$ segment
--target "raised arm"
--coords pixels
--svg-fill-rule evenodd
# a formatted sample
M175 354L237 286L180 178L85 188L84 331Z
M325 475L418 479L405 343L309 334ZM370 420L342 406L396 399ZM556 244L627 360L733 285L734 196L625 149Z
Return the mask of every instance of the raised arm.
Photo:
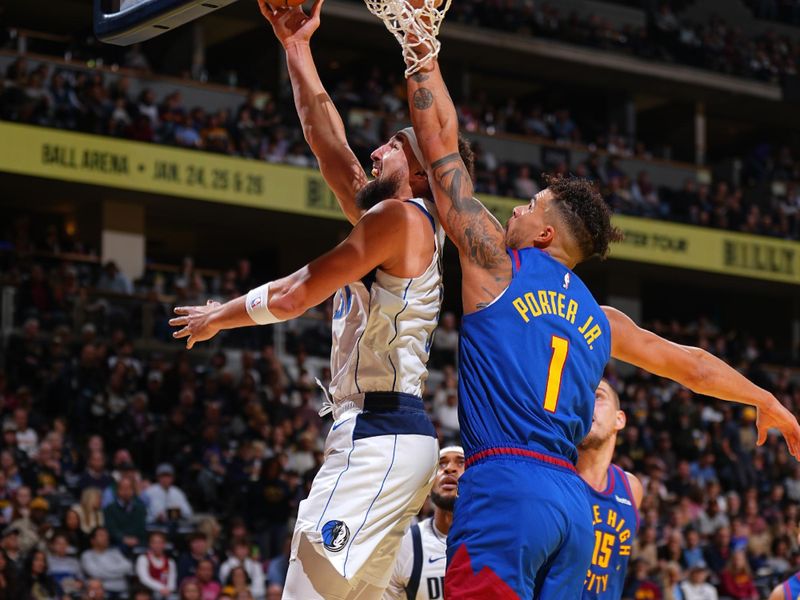
M441 74L437 59L433 60L408 80L407 88L410 113L414 129L427 166L428 178L444 229L458 249L462 271L462 292L464 313L474 312L490 303L504 291L511 279L511 261L506 251L504 230L495 217L474 197L472 179L459 153L458 121L456 111Z
M611 325L611 353L613 357L641 368L656 375L674 380L696 393L734 402L751 405L757 408L758 445L764 444L769 428L778 428L785 438L791 454L800 460L800 426L795 418L772 394L756 385L721 360L700 348L676 344L636 325L627 315L611 307L602 307Z
M266 0L258 0L261 11L285 49L289 74L296 108L306 140L318 161L322 175L335 195L346 217L353 224L363 215L355 202L356 193L367 183L367 176L348 144L342 119L320 80L309 45L311 37L318 27L323 0L316 0L308 17L300 7L275 10Z
M175 307L175 313L179 316L170 320L170 326L182 328L172 334L176 339L187 338L187 348L191 349L195 343L208 340L222 330L278 322L295 318L322 302L340 288L363 277L378 266L390 268L399 248L406 246L409 219L419 219L418 211L411 212L409 206L399 201L384 201L375 206L360 219L348 237L335 248L288 276L271 282L260 288L256 296L243 295L224 304L212 302L204 306ZM268 312L258 311L258 322L250 315L264 303ZM250 300L250 312L247 305Z

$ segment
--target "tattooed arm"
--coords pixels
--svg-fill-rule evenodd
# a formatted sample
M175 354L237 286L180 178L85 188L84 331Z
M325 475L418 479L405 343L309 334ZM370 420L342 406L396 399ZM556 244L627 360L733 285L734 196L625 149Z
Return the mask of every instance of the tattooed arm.
M442 77L438 62L434 60L408 80L408 97L413 126L428 167L428 177L443 227L458 249L462 271L462 296L464 313L470 313L488 305L504 291L511 279L511 262L506 250L504 229L489 211L474 197L471 177L458 151L458 123L456 111Z

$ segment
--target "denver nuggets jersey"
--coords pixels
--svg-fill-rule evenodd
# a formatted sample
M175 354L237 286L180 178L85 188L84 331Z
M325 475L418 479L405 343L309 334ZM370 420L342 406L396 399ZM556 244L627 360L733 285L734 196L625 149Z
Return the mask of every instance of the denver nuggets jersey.
M436 529L432 517L410 528L403 538L391 579L381 600L442 600L444 596L444 579L446 568L446 556L447 536ZM418 571L414 572L416 564ZM418 533L413 532L416 527Z
M800 600L800 572L798 572L782 584L784 595L784 600Z
M606 490L599 492L587 484L592 511L594 534L594 547L591 564L587 573L582 596L582 600L619 600L622 594L627 566L638 525L638 513L627 476L621 468L612 464L608 470L608 484Z
M360 281L349 284L335 293L333 310L331 367L332 375L329 390L335 401L350 399L365 392L399 392L421 397L427 374L426 366L433 334L438 322L442 298L442 279L441 256L445 237L433 204L425 199L408 200L426 213L434 232L435 248L429 266L421 276L410 278L395 277L378 269Z
M596 389L610 355L610 328L604 313L581 280L565 266L535 247L510 251L513 273L509 288L488 307L463 317L460 345L459 384L459 414L463 444L468 462L501 449L548 455L574 464L577 458L576 446L590 429Z

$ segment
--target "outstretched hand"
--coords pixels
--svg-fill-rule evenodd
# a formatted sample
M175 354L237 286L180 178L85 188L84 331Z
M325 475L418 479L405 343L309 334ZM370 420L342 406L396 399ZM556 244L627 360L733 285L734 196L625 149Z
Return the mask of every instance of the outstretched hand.
M774 428L779 430L785 438L789 451L795 459L800 460L800 426L795 416L776 399L767 407L758 409L756 424L758 435L757 445L762 445L766 442L769 428Z
M315 0L308 16L300 6L288 8L275 8L266 0L258 0L260 10L265 19L271 24L277 37L284 47L297 43L309 43L312 36L319 26L321 10L324 0Z
M220 329L211 325L209 317L214 310L222 305L218 302L209 300L206 305L177 307L174 310L175 314L180 316L174 318L169 321L169 326L183 328L173 333L173 337L177 339L188 338L186 348L191 349L195 343L205 341L215 336Z

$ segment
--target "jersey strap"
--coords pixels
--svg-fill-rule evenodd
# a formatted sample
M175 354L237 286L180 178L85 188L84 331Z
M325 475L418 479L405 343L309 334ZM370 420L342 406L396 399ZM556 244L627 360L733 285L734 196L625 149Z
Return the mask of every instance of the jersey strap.
M413 565L411 574L406 587L407 600L415 600L416 598L421 578L421 574L423 563L423 557L421 535L419 524L415 524L410 529L412 538L413 550Z
M426 216L430 223L433 230L434 234L436 233L436 228L434 218L426 208L420 204L412 200L407 200L404 202L411 204L415 206Z

